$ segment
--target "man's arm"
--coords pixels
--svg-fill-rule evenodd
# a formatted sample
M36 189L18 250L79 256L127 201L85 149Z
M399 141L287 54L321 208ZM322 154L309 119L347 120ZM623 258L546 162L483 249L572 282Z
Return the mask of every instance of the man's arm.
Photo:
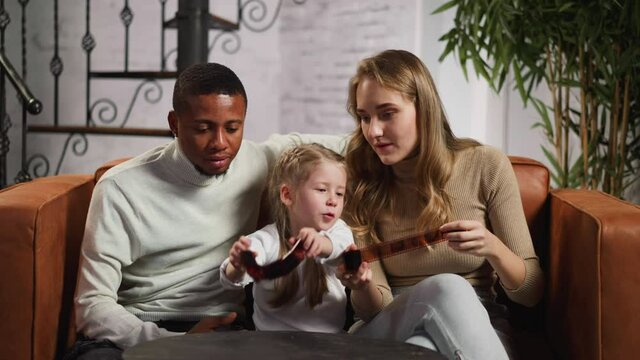
M107 339L124 349L141 342L178 334L161 329L154 322L143 322L117 303L118 296L117 292L122 280L122 268L132 262L132 249L136 240L129 222L134 220L134 213L122 192L114 182L109 179L104 179L95 188L90 205L82 248L75 303L77 328L87 337L99 339Z

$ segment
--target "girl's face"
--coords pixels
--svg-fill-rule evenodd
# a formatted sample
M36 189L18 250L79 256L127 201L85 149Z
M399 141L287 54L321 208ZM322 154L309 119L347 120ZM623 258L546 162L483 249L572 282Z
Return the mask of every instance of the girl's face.
M333 162L320 161L311 172L307 180L293 188L285 184L281 190L281 199L288 208L291 224L292 233L296 234L302 227L312 227L318 231L330 229L340 217L343 209L347 175L345 168Z
M397 91L385 88L374 79L366 77L358 86L356 90L356 101L357 107L356 111L361 127L364 136L384 165L393 165L407 158L417 147L418 139L418 132L416 118L416 109L414 103Z

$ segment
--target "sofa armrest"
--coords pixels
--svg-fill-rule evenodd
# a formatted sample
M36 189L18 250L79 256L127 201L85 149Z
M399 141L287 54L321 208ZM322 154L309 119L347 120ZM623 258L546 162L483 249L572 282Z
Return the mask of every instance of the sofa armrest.
M640 343L637 339L637 331L640 326L640 207L598 191L561 189L552 191L551 195L547 322L549 339L555 352L563 359L621 359L640 353Z
M2 342L2 351L0 358L15 359L58 359L75 337L74 325L71 320L73 301L80 247L84 231L85 221L94 184L92 175L62 175L42 178L0 190L0 315L0 338Z

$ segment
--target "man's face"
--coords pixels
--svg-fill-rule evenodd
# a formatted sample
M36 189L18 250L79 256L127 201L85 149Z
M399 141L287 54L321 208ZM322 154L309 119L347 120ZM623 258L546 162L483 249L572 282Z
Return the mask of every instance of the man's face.
M188 106L178 114L174 111L170 112L168 118L170 127L177 138L182 151L194 166L202 173L208 175L218 175L226 172L239 150L242 142L246 106L242 95L207 94L188 97Z

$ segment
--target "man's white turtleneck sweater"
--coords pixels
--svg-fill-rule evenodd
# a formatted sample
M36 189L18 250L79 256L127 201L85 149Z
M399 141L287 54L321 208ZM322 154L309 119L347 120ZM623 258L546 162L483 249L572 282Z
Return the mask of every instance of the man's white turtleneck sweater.
M243 311L243 291L223 290L220 284L218 270L232 243L241 235L253 232L256 227L261 197L270 169L281 152L287 147L297 143L318 142L338 152L343 152L346 139L333 136L312 136L293 134L274 136L260 144L245 140L226 173L218 176L202 175L183 154L176 141L149 151L109 170L96 185L90 205L82 248L76 300L76 320L79 331L90 338L107 339L124 349L141 342L179 334L158 327L153 321L164 320L195 321L207 316Z

